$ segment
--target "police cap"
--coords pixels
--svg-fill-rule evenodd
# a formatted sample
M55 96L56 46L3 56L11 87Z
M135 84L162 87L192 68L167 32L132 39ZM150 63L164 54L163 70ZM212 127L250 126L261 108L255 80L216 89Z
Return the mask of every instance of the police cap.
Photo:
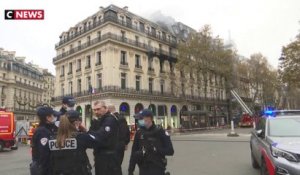
M62 103L65 104L70 107L74 107L76 102L74 98L75 97L69 96L64 96L62 100Z
M80 113L78 111L74 110L70 110L66 112L66 116L68 117L69 121L73 122L72 121L80 120Z
M50 107L41 107L37 109L37 113L38 117L43 118L45 118L46 117L54 114L54 110Z
M152 117L153 119L153 114L151 110L147 109L145 109L141 111L133 117L135 117L135 119L143 119L145 117Z

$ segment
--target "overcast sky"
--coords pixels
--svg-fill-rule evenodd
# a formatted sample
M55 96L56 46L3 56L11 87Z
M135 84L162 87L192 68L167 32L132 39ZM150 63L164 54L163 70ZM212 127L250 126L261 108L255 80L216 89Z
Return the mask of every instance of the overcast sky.
M232 39L235 43L239 54L248 57L253 53L260 52L265 55L273 66L277 66L281 51L281 47L293 40L299 31L300 27L299 23L300 17L300 0L195 0L149 0L145 1L141 0L88 0L84 1L66 0L0 0L0 47L9 50L13 50L17 52L17 56L26 56L27 62L32 61L44 68L47 68L54 73L54 66L51 59L56 55L54 47L59 40L59 35L82 20L97 12L100 6L106 7L110 4L114 4L120 7L128 6L130 11L138 15L148 18L154 13L159 11L165 15L173 17L177 21L179 21L197 30L206 24L210 24L213 30L214 35L218 35L228 41L230 35ZM41 21L4 21L4 9L45 9L45 20Z

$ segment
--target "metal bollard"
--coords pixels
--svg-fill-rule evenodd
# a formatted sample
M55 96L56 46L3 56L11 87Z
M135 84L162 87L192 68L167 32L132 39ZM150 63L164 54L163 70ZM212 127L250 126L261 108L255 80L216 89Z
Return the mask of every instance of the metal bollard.
M226 135L229 137L235 137L239 136L235 131L234 126L234 122L235 121L231 120L231 132Z

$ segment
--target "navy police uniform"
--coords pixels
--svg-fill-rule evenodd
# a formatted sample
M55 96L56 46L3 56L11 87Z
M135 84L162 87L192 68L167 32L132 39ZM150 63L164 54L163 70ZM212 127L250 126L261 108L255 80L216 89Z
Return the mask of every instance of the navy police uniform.
M52 108L48 107L40 107L37 112L37 114L41 121L40 123L33 136L31 145L32 149L32 162L30 165L30 171L31 175L50 175L51 166L50 161L50 152L49 145L48 141L55 135L57 131L57 127L52 123L46 123L46 117L49 116L53 115L54 111Z
M128 145L130 141L130 131L126 120L124 116L116 112L116 113L112 114L117 117L119 126L119 136L117 148L117 156L118 154L120 164L122 164L124 158L124 154L126 145Z
M88 134L81 133L77 132L74 132L71 138L66 139L65 144L63 148L59 148L57 145L57 141L58 140L54 139L49 140L49 146L51 153L52 170L51 170L53 175L92 175L91 170L92 168L89 162L88 157L86 153L86 149L88 148L92 148L93 144L92 140Z
M118 122L115 116L112 115L108 112L102 116L98 119L94 119L92 122L89 133L93 133L96 137L97 143L97 148L94 149L95 165L95 169L96 175L122 175L121 168L118 157L116 151L118 140L118 135L119 131Z
M72 133L72 137L65 140L64 147L60 148L58 147L56 138L49 140L49 147L51 152L52 174L55 175L92 175L91 170L92 168L89 162L88 155L87 157L86 150L88 148L92 148L95 144L95 138L92 134L82 133L76 131ZM80 116L79 112L72 110L65 113L67 114L69 120L72 121L79 120Z
M137 163L139 167L139 175L165 175L166 166L167 164L167 160L164 156L170 156L174 154L174 151L170 137L167 131L165 131L162 127L158 126L153 123L153 124L150 128L142 127L137 131L134 140L132 148L132 152L131 154L129 167L128 172L129 170L129 175L132 175ZM144 110L141 114L141 116L152 116L152 112L147 111L149 110Z

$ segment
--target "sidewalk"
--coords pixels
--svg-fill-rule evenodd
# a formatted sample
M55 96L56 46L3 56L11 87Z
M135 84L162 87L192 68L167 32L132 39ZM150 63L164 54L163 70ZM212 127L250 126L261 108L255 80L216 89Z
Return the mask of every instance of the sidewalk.
M186 135L210 133L229 133L231 130L230 126L222 126L218 127L209 127L203 128L187 129L179 130L181 129L168 130L168 132L172 135ZM238 133L246 134L250 134L250 133L253 128L235 128L235 131Z

